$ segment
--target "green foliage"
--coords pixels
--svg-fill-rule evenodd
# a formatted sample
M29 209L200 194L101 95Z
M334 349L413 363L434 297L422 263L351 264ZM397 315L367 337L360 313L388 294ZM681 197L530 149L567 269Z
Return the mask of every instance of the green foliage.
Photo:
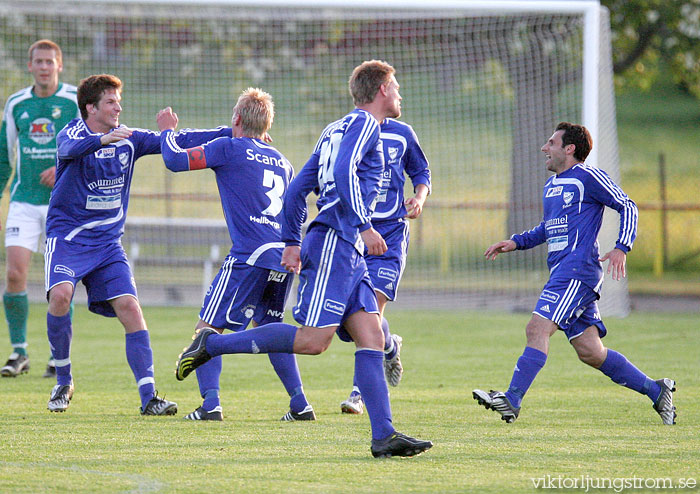
M613 54L617 83L620 88L640 88L648 90L663 71L663 62L669 68L676 83L684 87L697 97L700 97L700 5L697 1L687 0L602 0L601 3L611 11L611 27L613 34Z
M390 390L397 429L433 440L436 447L418 458L374 460L369 453L369 424L367 416L342 416L338 407L351 388L353 347L336 341L325 355L299 358L306 391L320 418L316 423L280 423L288 399L265 356L225 356L222 387L223 423L188 423L181 418L201 403L193 376L181 384L171 375L176 354L189 340L196 317L195 309L145 309L154 349L158 389L180 405L176 417L141 417L138 413L138 394L123 354L124 340L119 322L76 309L72 359L77 392L67 413L51 415L45 408L52 382L40 377L47 348L44 325L44 305L32 307L29 338L32 373L15 379L3 379L0 388L0 447L7 453L0 462L0 491L41 493L162 492L286 492L323 493L352 491L359 493L394 492L481 492L508 493L535 492L531 479L543 476L629 478L697 478L700 449L697 427L700 417L697 316L637 314L624 320L606 320L610 333L605 342L620 351L653 377L669 376L678 380L678 426L663 426L646 398L616 385L596 371L578 362L561 334L553 336L549 360L528 394L518 422L509 426L471 400L472 388L507 387L515 360L522 350L527 314L395 311L389 313L392 328L404 337L403 359L406 370L401 386Z

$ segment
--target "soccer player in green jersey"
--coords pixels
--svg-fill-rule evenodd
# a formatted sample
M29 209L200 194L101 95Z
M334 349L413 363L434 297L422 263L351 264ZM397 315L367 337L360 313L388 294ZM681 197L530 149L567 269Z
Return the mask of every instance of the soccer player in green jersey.
M28 70L33 76L34 84L15 93L8 98L4 109L2 126L0 130L0 196L12 172L12 163L15 163L15 175L10 187L10 202L5 229L6 265L6 291L2 297L13 351L0 373L4 377L15 377L29 370L26 335L28 314L27 279L32 253L38 250L39 240L45 230L46 217L50 195L55 179L56 149L56 135L72 119L79 116L75 86L59 82L59 74L63 70L61 48L53 41L42 39L32 44L28 51L29 57ZM43 377L52 377L56 372L51 358Z

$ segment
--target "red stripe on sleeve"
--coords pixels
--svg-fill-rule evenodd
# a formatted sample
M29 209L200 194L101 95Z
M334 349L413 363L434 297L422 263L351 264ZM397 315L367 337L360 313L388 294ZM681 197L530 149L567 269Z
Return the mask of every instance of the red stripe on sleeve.
M204 150L202 146L193 148L187 149L188 161L190 171L191 170L198 170L206 168L206 159Z

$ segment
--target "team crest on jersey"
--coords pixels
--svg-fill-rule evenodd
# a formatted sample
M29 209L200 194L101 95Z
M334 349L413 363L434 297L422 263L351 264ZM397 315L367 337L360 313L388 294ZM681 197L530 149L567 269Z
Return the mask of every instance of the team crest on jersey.
M122 171L126 171L124 170L128 167L129 161L129 155L128 150L124 152L119 154L118 158L122 166L121 167Z
M392 160L396 159L397 156L399 151L399 148L395 147L388 147L388 150L389 158Z
M563 195L563 199L565 204L569 206L574 196L574 193L572 192L565 192Z
M563 188L562 186L556 186L558 187L553 187L548 189L547 192L545 196L546 198L558 196L562 194Z
M53 119L59 119L61 116L62 111L60 107L56 106L52 108L52 113L51 115Z
M29 138L39 144L46 144L55 138L55 127L53 122L49 119L43 117L34 120L30 124Z

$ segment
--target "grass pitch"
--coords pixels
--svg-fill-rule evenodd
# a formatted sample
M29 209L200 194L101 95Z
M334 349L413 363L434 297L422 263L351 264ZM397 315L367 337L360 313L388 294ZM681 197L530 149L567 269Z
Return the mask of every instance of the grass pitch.
M528 394L519 419L509 426L471 400L473 387L506 389L514 364L524 345L524 327L530 315L465 312L389 312L392 329L404 337L402 358L406 371L400 387L390 389L396 429L435 442L431 451L412 459L373 459L369 452L369 417L340 415L339 404L351 389L354 347L337 341L321 356L298 358L307 394L319 417L314 423L280 423L279 418L287 411L288 399L265 355L225 356L222 389L223 423L192 423L182 417L200 405L195 376L177 383L172 372L177 354L189 340L196 317L196 309L145 308L155 354L157 389L180 406L176 417L140 417L136 387L125 359L123 334L118 321L94 316L81 307L76 309L72 357L76 393L66 414L49 414L46 404L53 381L41 377L48 352L44 324L45 306L31 307L29 350L33 366L28 376L0 379L0 492L178 493L209 492L399 493L488 492L536 492L532 478L590 479L670 479L674 486L700 476L699 396L698 357L700 353L698 314L662 315L636 314L624 320L608 319L607 345L619 351L654 378L671 377L679 382L675 400L679 415L677 426L664 426L646 398L619 386L579 361L561 333L553 337L549 360Z

